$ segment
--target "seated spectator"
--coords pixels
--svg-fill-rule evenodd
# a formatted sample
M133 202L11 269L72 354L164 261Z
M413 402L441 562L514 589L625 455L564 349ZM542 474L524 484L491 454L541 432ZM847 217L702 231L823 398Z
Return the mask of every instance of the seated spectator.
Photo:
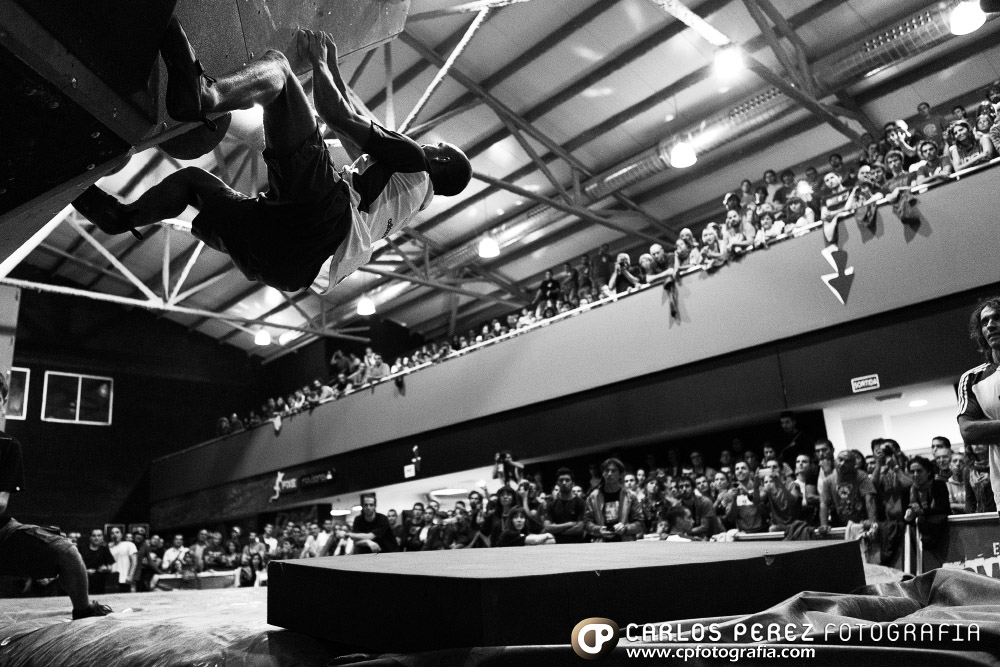
M226 570L235 569L240 566L242 558L242 550L239 544L232 540L228 540L224 546L224 552L218 559L218 564L221 570ZM286 556L289 558L295 558L299 555L297 551L292 555Z
M990 481L989 446L984 444L972 444L967 447L967 462L964 473L965 481L965 513L977 513L984 512L995 513L997 509L995 498Z
M689 533L705 539L719 533L724 532L722 524L717 515L711 499L695 495L693 481L688 477L680 477L676 484L678 504L689 510L694 524Z
M262 556L258 553L253 553L246 559L242 561L240 571L240 587L251 587L256 585L258 578L263 576L266 571Z
M118 582L117 576L112 574L112 567L116 562L104 540L104 533L100 528L96 528L91 531L86 547L77 547L81 554L88 577L88 593L92 595L102 595L108 592L119 592L113 583L110 591L106 588L110 582Z
M723 522L727 528L734 528L743 533L757 533L765 531L764 516L764 500L755 476L751 474L749 466L744 462L737 462L735 466L735 483L725 494L725 498L720 498L719 503L725 507Z
M950 157L941 155L938 144L930 140L920 141L918 148L922 162L918 163L917 177L915 181L917 185L945 180L953 171Z
M338 396L341 396L351 392L354 388L353 384L344 373L340 373L332 386ZM406 359L404 356L404 367Z
M634 273L628 253L618 253L617 258L607 285L608 290L613 294L619 294L639 286L640 282L639 278Z
M965 513L965 469L966 467L964 454L960 452L954 452L949 463L950 474L945 481L948 489L951 514L961 514Z
M262 421L260 417L255 410L251 409L248 415L246 424L247 428L253 428L261 425Z
M934 463L921 456L915 456L910 460L909 469L913 482L908 491L904 521L917 527L920 537L925 547L933 547L939 540L946 526L947 518L950 513L950 506L946 482L935 478L937 472Z
M746 232L744 228L744 222L739 212L730 210L727 215L723 232L725 243L733 257L737 257L743 254L753 247L754 234Z
M835 470L827 477L821 490L819 526L820 535L825 535L831 526L846 526L849 522L862 523L867 531L876 520L877 512L875 500L876 490L867 474L858 470L856 458L848 450L837 453Z
M684 240L688 247L693 250L700 248L700 244L696 239L691 229L685 227L679 232L678 236L679 240Z
M573 471L568 468L560 468L556 473L556 492L545 508L545 518L542 524L542 529L555 537L555 541L560 544L573 544L583 542L584 534L583 516L585 509L583 498L573 493Z
M820 497L815 482L815 477L812 467L812 460L807 454L799 454L796 458L793 482L798 488L801 501L799 513L799 519L815 526L820 502Z
M725 242L714 223L709 223L704 229L702 233L702 245L701 249L702 261L702 265L706 271L712 271L724 265L728 258L728 249Z
M497 546L502 547L548 545L556 543L555 537L549 533L543 533L533 534L529 531L527 515L523 508L516 508L511 511L506 520L505 526L498 539Z
M878 141L872 141L867 143L861 158L861 165L870 167L877 163L882 163L884 159L884 154Z
M902 194L908 194L912 177L911 173L904 169L904 154L898 150L892 149L886 155L886 165L889 172L885 184L881 189L890 201L894 201Z
M781 190L782 185L778 180L777 173L772 169L767 169L763 174L765 193L766 191L765 201L768 203L773 203L775 195Z
M553 272L550 268L545 271L545 277L539 286L532 304L536 311L536 317L539 317L543 307L548 301L557 302L561 294L561 283L553 277Z
M885 141L888 147L886 158L893 151L899 151L902 157L902 166L904 171L908 169L910 165L916 162L918 158L915 143L909 132L905 122L901 120L887 122L884 128L885 134Z
M170 573L178 570L181 557L189 550L184 545L184 537L180 534L174 535L171 547L165 550L160 565L161 572Z
M318 379L313 380L313 389L315 393L317 402L323 402L335 398L336 394L333 388L323 383Z
M566 302L574 302L578 300L578 294L580 278L580 274L578 270L572 266L570 262L564 262L561 278L562 300Z
M662 245L653 243L650 247L650 253L651 263L646 276L646 282L651 282L669 275L675 269L674 258L667 255Z
M795 521L799 520L802 512L803 502L802 490L795 481L783 479L780 470L780 463L775 457L767 460L767 472L764 473L761 492L764 498L764 504L769 521L769 531L774 532L785 532ZM808 457L802 456L808 462Z
M917 108L918 116L914 133L924 141L929 141L936 144L939 147L943 145L943 137L944 119L940 115L932 114L930 105L926 102L920 102Z
M672 279L676 277L677 273L701 264L703 260L700 251L697 246L693 246L687 241L683 237L679 237L675 244L675 249L673 254L674 262L672 269L668 275L668 279Z
M375 354L373 360L372 366L367 369L366 382L376 382L386 377L390 374L391 370L388 364L386 364L380 354Z
M851 187L854 183L854 174L852 170L848 165L844 163L842 155L835 152L829 156L828 161L831 168L831 173L837 174L840 178L842 184L846 187Z
M483 526L483 532L489 536L491 546L499 545L499 540L508 516L518 505L518 499L516 493L511 487L504 485L499 488L496 493L497 499L492 512L488 513Z
M951 162L956 171L960 171L988 161L995 157L995 151L991 140L987 137L982 137L977 141L973 133L972 126L965 119L953 122L950 128L951 134L954 138L954 143L950 148Z
M990 131L994 124L995 116L988 113L981 113L976 117L974 129L975 138L980 141L984 138L989 139L990 137Z
M224 417L220 417L217 421L216 425L215 432L216 437L220 437L229 434L232 430L228 418Z
M351 367L350 362L341 350L337 349L333 354L330 363L331 376L336 377L340 374L344 374L345 376L351 373Z
M640 507L635 495L629 492L621 483L624 467L621 461L615 458L609 458L600 465L602 483L587 496L584 520L586 533L595 542L610 542L633 541L642 534L644 527Z
M764 247L777 238L784 232L785 224L781 220L776 221L773 214L766 213L760 217L760 227L755 236L753 244L756 248ZM812 211L804 207L802 200L796 197L795 199L804 210Z
M785 169L780 173L781 182L781 186L774 195L773 202L776 205L782 205L786 203L788 199L796 194L797 186L794 172L790 169Z
M680 541L684 542L705 540L703 536L694 532L695 526L691 510L683 506L675 506L666 510L662 527L660 527L660 539L667 541Z
M244 424L235 411L229 418L230 428L230 432L234 433L240 431L244 430Z
M638 269L637 274L640 284L649 284L652 280L648 277L654 273L653 258L651 254L647 253L643 253L638 260Z

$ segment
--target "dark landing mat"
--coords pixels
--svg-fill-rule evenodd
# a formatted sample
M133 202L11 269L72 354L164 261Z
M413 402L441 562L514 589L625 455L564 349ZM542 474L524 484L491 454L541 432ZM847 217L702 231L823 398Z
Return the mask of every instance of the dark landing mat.
M67 667L71 665L111 667L217 665L221 667L274 667L348 665L359 667L406 666L419 667L482 666L587 665L566 642L561 645L457 649L401 655L362 653L266 625L263 589L239 589L105 596L100 599L119 609L132 608L131 612L69 623L66 598L0 599L0 665L7 667ZM683 621L681 629L689 631L697 624L719 623L723 637L717 642L632 643L623 638L610 654L591 663L597 665L804 665L820 667L998 665L1000 652L1000 581L961 570L935 570L907 582L866 586L850 594L802 593L763 611L746 616L711 618ZM876 641L855 638L844 643L832 635L824 639L825 624L856 626L859 622L876 623L884 629L909 624L949 628L949 636L932 642ZM791 624L797 631L810 623L817 630L792 642L764 643L761 648L748 635L731 642L738 624ZM717 651L716 658L628 657L630 649L700 649ZM731 649L754 651L815 649L814 657L731 656ZM956 641L959 636L969 637L973 626L978 629L978 640ZM733 580L731 586L752 586L752 582ZM344 608L351 609L351 600L343 600Z

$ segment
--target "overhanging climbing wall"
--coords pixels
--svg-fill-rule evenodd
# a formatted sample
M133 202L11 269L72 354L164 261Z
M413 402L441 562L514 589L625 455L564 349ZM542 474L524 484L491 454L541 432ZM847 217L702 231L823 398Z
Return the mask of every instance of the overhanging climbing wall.
M294 47L298 27L329 31L337 42L342 56L384 43L403 30L410 0L88 0L0 0L0 197L0 262L7 258L80 193L100 177L125 164L133 147L149 147L188 129L166 117L162 102L165 77L156 46L172 12L178 16L206 69L215 76L231 72L270 47L289 53Z

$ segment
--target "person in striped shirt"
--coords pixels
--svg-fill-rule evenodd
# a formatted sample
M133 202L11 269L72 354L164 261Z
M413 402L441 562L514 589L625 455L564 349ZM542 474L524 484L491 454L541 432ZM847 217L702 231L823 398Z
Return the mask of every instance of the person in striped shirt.
M989 446L989 468L994 497L1000 507L1000 367L1000 297L993 297L980 301L970 317L969 332L984 358L984 363L963 373L959 383L959 413L957 417L961 434L966 445L984 444Z

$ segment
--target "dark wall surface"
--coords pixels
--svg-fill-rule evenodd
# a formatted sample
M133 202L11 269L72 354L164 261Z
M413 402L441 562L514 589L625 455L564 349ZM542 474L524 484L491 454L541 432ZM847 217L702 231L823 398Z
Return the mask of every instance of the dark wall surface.
M27 489L12 499L9 512L22 521L59 525L65 529L84 529L110 522L148 521L150 460L209 438L218 415L259 403L258 369L244 353L144 311L71 297L23 291L13 365L31 369L26 421L7 420L6 431L21 441L25 459ZM113 377L115 385L111 426L60 424L40 420L44 377L47 370Z

